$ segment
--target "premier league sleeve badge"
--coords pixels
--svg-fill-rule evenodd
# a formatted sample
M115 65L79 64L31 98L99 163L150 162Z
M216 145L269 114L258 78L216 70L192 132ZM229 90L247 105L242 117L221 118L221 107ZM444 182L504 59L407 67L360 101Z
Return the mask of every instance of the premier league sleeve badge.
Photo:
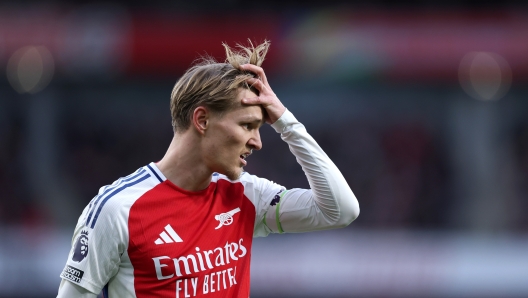
M88 232L86 231L81 231L81 234L77 240L76 244L75 245L74 252L72 258L73 261L77 262L81 262L87 256L88 252Z

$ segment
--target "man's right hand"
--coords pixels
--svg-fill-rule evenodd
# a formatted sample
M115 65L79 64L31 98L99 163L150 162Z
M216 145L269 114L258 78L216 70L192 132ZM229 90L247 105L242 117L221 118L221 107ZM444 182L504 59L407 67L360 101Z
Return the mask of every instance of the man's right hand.
M241 69L247 71L251 72L257 75L257 78L251 78L247 80L248 84L256 88L259 92L259 96L252 98L246 98L242 99L242 104L253 105L261 105L266 110L267 116L265 120L268 124L272 124L278 120L286 110L285 106L281 102L270 87L263 69L261 67L251 64L245 64L240 66Z

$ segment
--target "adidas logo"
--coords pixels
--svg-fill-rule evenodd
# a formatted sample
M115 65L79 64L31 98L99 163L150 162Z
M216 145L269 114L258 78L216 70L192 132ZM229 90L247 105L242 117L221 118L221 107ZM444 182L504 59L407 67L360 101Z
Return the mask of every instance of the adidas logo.
M160 234L160 238L157 239L154 243L157 245L178 242L183 242L183 241L170 225L169 223L166 227L165 225L165 230L161 233Z

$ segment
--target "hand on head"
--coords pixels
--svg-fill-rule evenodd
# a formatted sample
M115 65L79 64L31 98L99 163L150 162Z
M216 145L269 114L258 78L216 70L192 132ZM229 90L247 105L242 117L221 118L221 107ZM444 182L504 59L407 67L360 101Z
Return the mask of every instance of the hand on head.
M266 78L264 71L261 67L251 64L245 64L240 66L241 69L247 71L251 72L257 75L257 78L251 78L247 80L248 84L256 88L259 92L259 96L251 98L246 98L242 99L242 104L253 105L261 105L265 110L267 115L265 119L268 124L272 124L280 118L286 109L271 88Z

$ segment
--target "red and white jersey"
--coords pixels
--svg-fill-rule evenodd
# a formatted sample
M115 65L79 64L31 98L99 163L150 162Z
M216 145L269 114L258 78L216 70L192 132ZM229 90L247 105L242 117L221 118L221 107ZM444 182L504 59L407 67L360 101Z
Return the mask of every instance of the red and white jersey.
M306 174L311 189L287 189L268 180L244 173L238 180L232 181L222 175L214 174L208 188L198 192L190 192L182 189L167 180L154 163L141 168L132 174L100 189L99 193L84 210L77 224L72 241L72 248L62 275L63 281L59 290L59 297L80 296L79 288L89 290L81 297L93 297L102 290L107 297L248 297L250 282L250 262L252 238L270 233L301 232L343 227L353 221L359 214L359 205L346 181L337 168L292 114L287 110L272 126L287 144Z
M185 191L167 180L153 162L152 163L102 189L84 210L75 229L74 244L65 269L60 276L95 293L102 290L107 293L106 297L203 297L248 297L250 285L250 261L253 234L267 235L269 230L264 223L264 216L271 202L284 188L270 181L245 173L236 181L215 173L208 188L198 192Z

